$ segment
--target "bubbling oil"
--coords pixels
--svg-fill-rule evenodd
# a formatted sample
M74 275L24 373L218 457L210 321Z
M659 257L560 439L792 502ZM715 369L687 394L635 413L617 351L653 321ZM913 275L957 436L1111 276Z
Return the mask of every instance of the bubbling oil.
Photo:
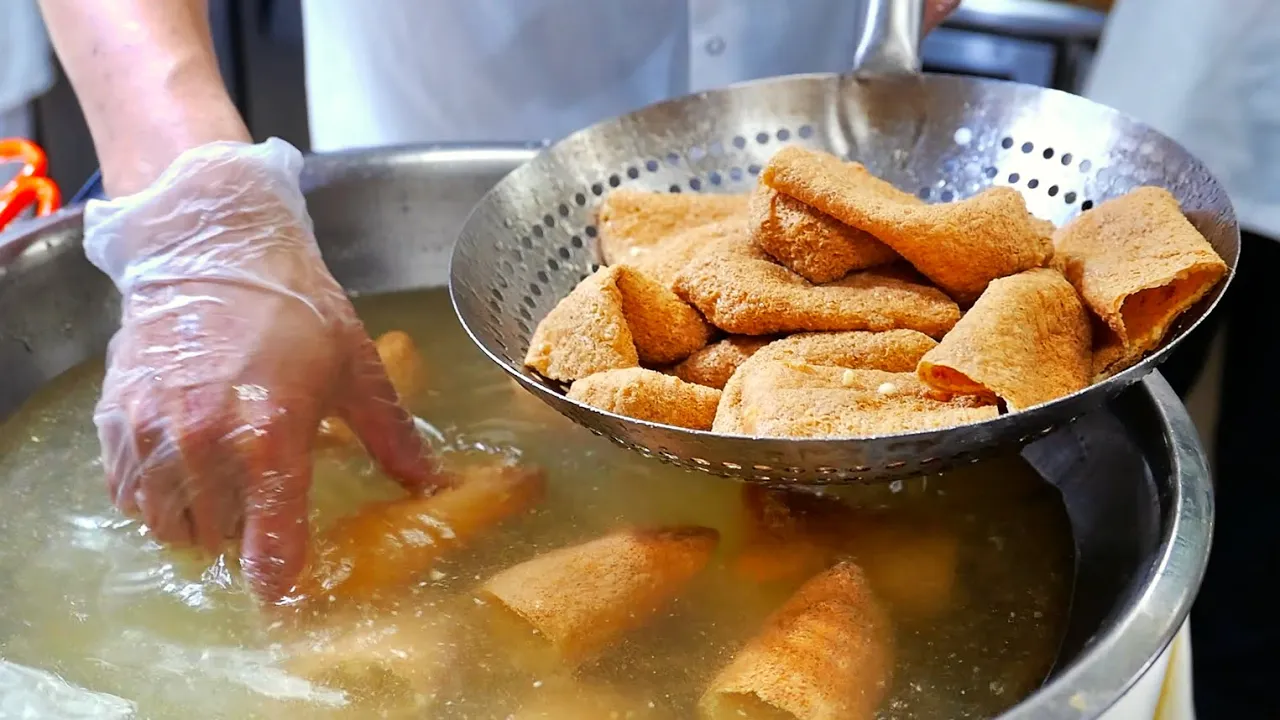
M520 389L476 350L455 321L443 290L362 298L356 304L372 335L398 328L413 336L424 353L430 388L412 409L438 429L440 452L509 456L546 469L547 496L534 513L507 523L436 565L392 604L303 623L286 610L257 608L240 581L233 553L212 559L159 546L141 525L114 512L104 491L91 409L100 386L101 363L80 367L47 386L0 430L0 717L170 718L344 718L427 717L445 720L557 717L691 718L704 688L788 593L772 587L745 588L729 571L733 555L748 539L740 484L642 459L573 425ZM1012 706L1044 680L1064 632L1072 578L1071 531L1060 496L1016 456L897 484L841 488L831 492L853 507L941 522L956 539L956 585L945 607L921 617L889 604L896 634L895 676L878 718L989 718ZM493 611L474 591L491 574L549 550L590 540L622 527L700 525L720 531L719 551L696 582L641 631L630 633L601 656L571 672L516 663L516 648L494 634ZM291 669L344 630L381 627L415 628L423 638L404 655L416 670L439 666L422 688L371 674L366 695L303 679ZM329 450L318 454L313 491L314 527L321 528L370 501L398 497L399 489L359 456ZM892 568L884 577L910 577L910 568Z

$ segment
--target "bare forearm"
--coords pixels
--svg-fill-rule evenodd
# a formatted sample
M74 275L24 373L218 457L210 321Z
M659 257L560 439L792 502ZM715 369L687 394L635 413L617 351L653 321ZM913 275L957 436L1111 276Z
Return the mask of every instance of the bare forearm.
M98 153L107 191L113 195L132 193L149 185L182 151L216 140L249 140L248 133L222 83L212 45L204 0L39 0L52 41L84 111Z

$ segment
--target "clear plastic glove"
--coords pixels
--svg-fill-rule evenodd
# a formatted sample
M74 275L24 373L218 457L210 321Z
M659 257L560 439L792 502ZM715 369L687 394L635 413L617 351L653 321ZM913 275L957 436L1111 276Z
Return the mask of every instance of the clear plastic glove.
M430 487L439 476L410 415L401 407L371 341L345 295L322 261L299 187L301 153L283 141L273 139L261 144L215 143L186 152L146 191L107 202L91 202L85 212L85 247L89 259L112 278L123 296L123 326L110 343L102 396L94 412L109 488L117 508L142 518L161 542L196 545L215 551L229 539L241 539L242 569L258 595L271 602L286 594L306 560L312 449L321 418L334 413L346 421L382 468L412 491Z

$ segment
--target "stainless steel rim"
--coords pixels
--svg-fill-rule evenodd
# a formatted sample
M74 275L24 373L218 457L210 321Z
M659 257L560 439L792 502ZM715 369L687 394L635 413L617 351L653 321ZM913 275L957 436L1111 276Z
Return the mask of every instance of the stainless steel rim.
M1126 604L1126 613L1111 624L1107 632L1093 639L1087 651L1019 705L1001 717L1005 720L1078 720L1098 717L1114 705L1149 671L1187 619L1207 567L1214 523L1214 500L1207 459L1196 428L1180 399L1159 373L1151 373L1142 382L1164 429L1163 439L1169 459L1171 482L1160 495L1161 512L1172 520L1164 525L1160 540L1158 561L1148 567L1147 577L1133 578L1130 587L1142 589L1142 596Z

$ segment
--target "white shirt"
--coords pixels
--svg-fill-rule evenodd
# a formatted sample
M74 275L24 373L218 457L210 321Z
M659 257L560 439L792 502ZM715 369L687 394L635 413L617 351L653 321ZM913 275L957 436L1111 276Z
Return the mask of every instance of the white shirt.
M1127 113L1172 137L1204 162L1226 188L1244 228L1280 240L1280 0L1119 0L1113 8L1085 95Z
M403 143L557 139L583 126L674 96L744 80L798 72L845 71L851 66L861 3L850 0L365 0L303 0L307 82L313 148L322 151ZM1208 165L1226 186L1244 227L1280 238L1280 0L1120 0L1113 11L1087 95L1147 122L1182 143Z
M848 0L366 0L303 0L309 116L313 149L320 151L415 142L520 141L556 139L590 124L668 98L744 80L800 72L844 71L851 68L861 3Z

